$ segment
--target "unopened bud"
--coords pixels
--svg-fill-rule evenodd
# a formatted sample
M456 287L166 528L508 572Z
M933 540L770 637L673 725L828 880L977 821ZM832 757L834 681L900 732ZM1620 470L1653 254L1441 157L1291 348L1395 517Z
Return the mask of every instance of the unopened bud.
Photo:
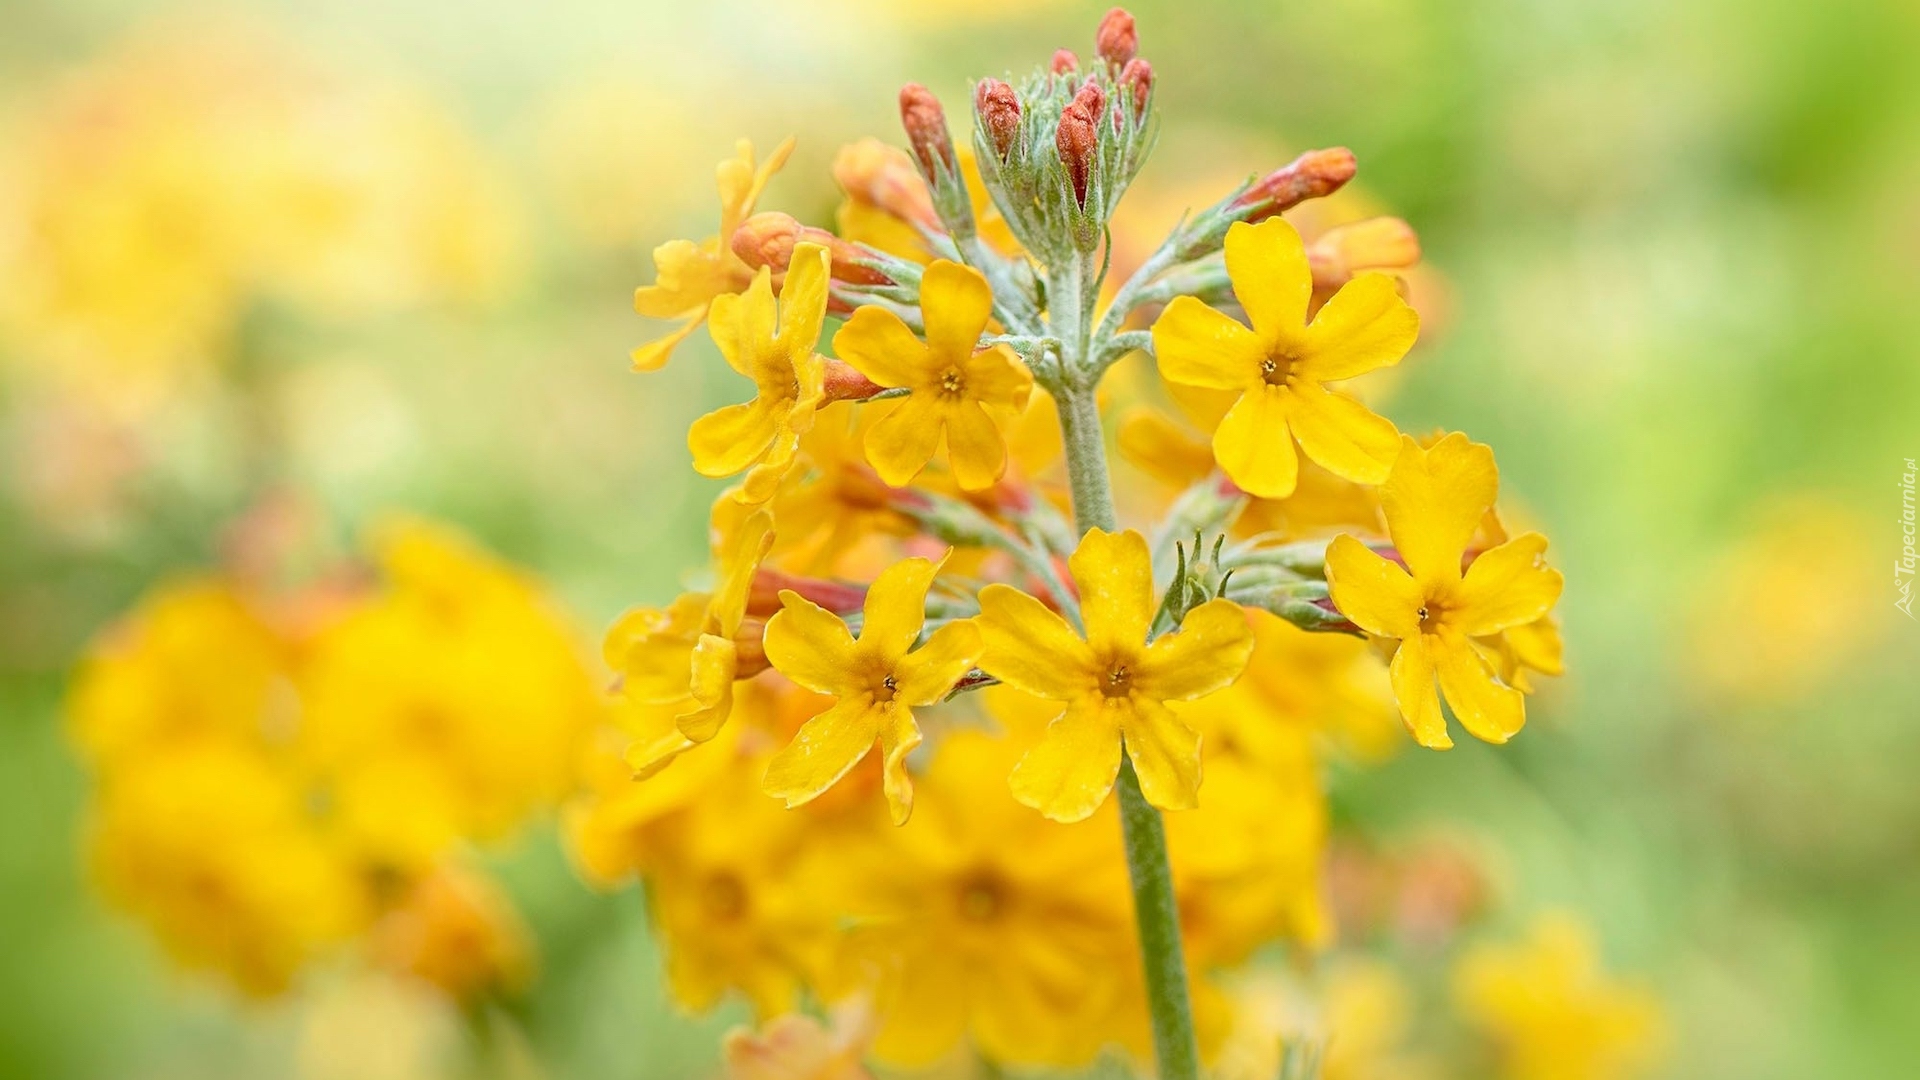
M1021 110L1017 93L1005 81L989 78L980 82L975 88L975 105L979 122L1001 160L1006 160L1019 134L1021 121Z
M867 591L865 587L851 582L803 576L772 568L762 567L756 570L750 586L747 610L751 613L770 615L784 607L780 592L791 591L829 611L842 614L858 611L863 605Z
M735 229L730 244L734 254L753 269L768 268L778 277L785 274L798 242L818 244L829 251L832 278L843 283L866 286L882 286L896 284L890 277L863 263L875 256L875 252L843 239L824 229L803 225L791 216L776 210L754 214Z
M1140 57L1129 61L1122 72L1119 80L1121 87L1130 91L1132 108L1136 118L1143 118L1146 113L1153 85L1154 74L1150 63Z
M1097 54L1113 67L1122 67L1135 57L1138 50L1138 36L1134 17L1124 9L1116 7L1110 10L1103 19L1096 34Z
M916 83L908 83L900 92L899 99L902 121L911 147L924 175L930 183L936 182L943 168L948 174L957 174L958 168L954 149L942 107L936 97L925 87Z
M1308 247L1307 252L1316 288L1338 288L1358 273L1369 270L1399 270L1414 266L1422 255L1417 233L1404 220L1391 217L1376 217L1336 227L1319 236Z
M930 228L939 227L939 220L926 184L909 155L899 149L872 138L865 138L842 148L831 166L835 181L851 199L874 207L896 218Z
M1306 200L1332 194L1352 179L1358 169L1355 157L1349 149L1341 147L1306 152L1292 162L1257 181L1235 200L1234 207L1245 212L1244 221L1257 222L1276 215Z
M1076 54L1071 49L1061 48L1055 52L1051 60L1050 69L1054 75L1067 75L1075 73L1078 69L1079 60Z
M1063 111L1056 132L1056 149L1060 159L1067 169L1077 205L1085 208L1091 171L1095 158L1098 138L1097 125L1098 110L1088 110L1086 103L1088 99L1084 89ZM1098 98L1099 94L1096 87L1093 97Z
M876 383L853 366L837 359L828 359L823 370L823 402L828 403L847 400L864 401L884 392L887 388Z

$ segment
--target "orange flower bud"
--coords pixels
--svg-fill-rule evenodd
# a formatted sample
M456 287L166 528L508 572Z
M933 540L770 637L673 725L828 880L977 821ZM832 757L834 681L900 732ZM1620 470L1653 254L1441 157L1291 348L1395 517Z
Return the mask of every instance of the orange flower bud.
M958 174L957 159L942 108L937 98L922 84L910 83L900 90L899 101L902 120L910 145L924 175L931 183L943 167L950 174Z
M877 139L865 138L842 148L833 162L832 171L836 182L851 199L874 207L901 220L937 229L940 223L925 182L906 153Z
M1107 13L1099 26L1096 37L1098 55L1109 64L1115 67L1122 67L1135 57L1138 50L1138 37L1134 17L1124 9L1116 7Z
M1336 289L1358 273L1367 270L1398 270L1414 266L1421 257L1420 242L1412 227L1399 218L1376 217L1332 228L1308 245L1307 252L1316 289Z
M1018 135L1021 118L1021 110L1017 94L1011 86L1004 81L988 78L980 82L975 89L976 110L980 121L1001 160L1006 159Z
M1078 57L1071 49L1061 48L1055 52L1051 60L1050 69L1054 75L1070 75L1078 70Z
M1154 73L1149 62L1141 58L1136 58L1129 61L1121 73L1119 81L1121 86L1131 91L1132 106L1136 117L1141 117L1145 114L1153 85Z
M733 253L752 268L769 267L777 278L784 275L797 243L806 241L829 249L832 277L836 281L857 285L890 285L895 283L884 274L860 263L875 254L868 249L845 240L824 229L803 225L791 216L777 211L768 211L754 214L737 227L731 239Z
M1098 135L1097 131L1098 103L1103 104L1100 91L1089 83L1063 111L1056 132L1056 150L1061 161L1067 168L1077 204L1085 207L1092 165L1095 157Z
M1329 195L1350 181L1357 170L1356 159L1349 149L1342 147L1305 152L1291 163L1262 178L1237 199L1234 206L1251 211L1244 220L1257 222L1278 214L1308 199Z

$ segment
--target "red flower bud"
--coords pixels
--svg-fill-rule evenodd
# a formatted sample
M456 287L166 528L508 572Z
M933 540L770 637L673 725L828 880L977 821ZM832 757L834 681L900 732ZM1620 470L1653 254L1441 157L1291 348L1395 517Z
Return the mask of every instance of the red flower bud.
M884 274L861 263L877 254L871 250L843 239L824 229L803 225L791 216L777 211L767 211L755 214L739 225L731 237L730 246L736 256L752 268L769 267L776 278L782 277L790 264L795 245L800 242L816 243L828 249L831 263L831 275L834 280L855 285L891 285L896 283Z
M909 83L900 91L899 102L903 124L912 150L925 176L932 182L943 166L950 174L958 174L957 161L942 107L936 97L925 87L916 83Z
M1119 81L1121 86L1131 90L1132 107L1136 117L1144 117L1153 85L1154 74L1150 63L1144 59L1136 58L1129 61L1122 72Z
M1019 133L1021 117L1021 110L1017 94L1011 86L1004 81L988 78L979 83L975 90L975 104L979 120L1001 160L1007 158Z
M1078 59L1076 54L1070 49L1061 48L1055 52L1051 61L1050 70L1055 75L1067 75L1076 72L1078 68Z
M1105 90L1090 76L1077 91L1073 103L1082 107L1089 116L1098 117L1104 111L1106 103Z
M1098 101L1103 95L1089 83L1063 111L1056 133L1056 152L1068 170L1076 201L1082 208L1086 204L1091 170L1094 162L1098 138L1097 119L1100 114L1098 104L1090 109L1088 104ZM1094 91L1090 97L1086 91L1090 88Z
M836 181L853 201L867 204L901 220L928 227L938 227L940 223L925 182L911 157L903 151L872 138L866 138L842 148L831 167Z
M1290 164L1263 177L1236 200L1235 207L1250 211L1245 220L1256 222L1276 215L1308 199L1329 195L1350 181L1358 168L1352 151L1344 148L1307 151Z
M1098 56L1114 67L1122 67L1135 57L1138 50L1138 37L1134 17L1124 9L1116 7L1110 10L1103 19L1097 31L1096 39Z

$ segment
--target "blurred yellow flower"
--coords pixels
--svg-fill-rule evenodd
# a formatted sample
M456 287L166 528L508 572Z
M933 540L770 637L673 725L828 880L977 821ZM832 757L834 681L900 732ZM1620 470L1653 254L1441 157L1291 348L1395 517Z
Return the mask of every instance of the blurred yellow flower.
M1313 283L1305 248L1293 226L1276 217L1258 225L1236 224L1227 232L1225 261L1238 301L1253 323L1251 329L1191 296L1176 297L1153 325L1155 353L1163 377L1175 383L1240 393L1214 433L1213 448L1221 467L1242 490L1273 499L1291 494L1297 482L1296 439L1305 455L1341 477L1368 484L1384 480L1398 450L1395 427L1346 394L1322 386L1398 362L1417 338L1418 318L1386 275L1363 274L1347 284L1308 322Z
M912 709L938 703L972 665L981 647L979 631L968 621L949 622L932 632L918 649L913 648L923 628L925 599L940 564L913 557L890 566L868 589L858 641L839 617L790 591L780 593L784 608L768 621L764 646L774 668L799 685L834 699L830 708L805 722L790 744L769 761L763 790L792 807L814 800L862 760L878 741L883 757L884 790L895 825L905 824L913 808L913 788L904 760L923 740Z
M835 1009L830 1028L809 1016L793 1014L776 1017L757 1030L737 1028L727 1033L722 1046L728 1080L872 1080L862 1061L872 1036L872 1016L863 1002Z
M1469 541L1497 496L1498 476L1491 449L1455 432L1426 450L1408 436L1381 494L1389 529L1403 566L1373 551L1349 534L1338 536L1328 548L1325 572L1338 610L1367 632L1398 641L1390 671L1396 698L1409 729L1422 745L1440 750L1451 746L1435 680L1463 727L1482 740L1499 743L1511 738L1525 723L1523 694L1501 682L1475 639L1541 619L1559 598L1562 575L1543 564L1546 538L1531 532L1476 556L1463 575Z
M1121 764L1123 743L1150 803L1165 809L1188 809L1198 804L1200 737L1165 704L1197 698L1231 684L1244 670L1254 642L1243 612L1232 602L1213 599L1190 612L1179 630L1148 644L1155 608L1149 552L1144 538L1130 530L1112 535L1096 528L1085 535L1068 564L1082 600L1087 629L1084 639L1058 614L1031 596L1004 584L990 584L981 591L982 668L1005 683L1068 707L1014 769L1011 780L1016 799L1059 821L1077 821L1094 813L1112 788Z
M653 371L665 366L674 349L708 318L714 299L740 292L755 280L752 270L733 253L730 240L736 227L751 214L768 181L785 163L796 143L790 136L756 169L752 145L744 139L738 143L736 156L722 161L715 170L721 206L719 234L700 243L676 239L654 249L656 284L635 289L634 306L637 313L655 319L684 319L683 324L662 338L633 349L631 359L636 371Z
M729 366L757 384L753 401L719 409L695 420L687 435L695 469L708 477L726 477L750 468L737 494L741 501L758 504L770 498L795 459L799 439L811 426L823 393L823 363L815 353L824 322L830 267L828 251L817 244L797 244L776 307L769 272L762 268L745 293L720 295L712 301L711 332Z
M1569 915L1548 915L1536 920L1525 939L1513 945L1479 945L1461 958L1453 974L1453 997L1462 1016L1493 1043L1503 1080L1621 1080L1646 1074L1660 1059L1666 1037L1659 1002L1644 991L1616 982L1605 974L1590 931Z
M1005 344L979 350L979 342L991 319L992 292L978 270L941 259L928 267L921 282L921 308L927 332L923 345L894 311L871 305L860 307L833 338L836 354L880 386L910 391L865 433L867 458L886 482L897 487L910 483L937 451L944 435L952 472L962 488L976 491L990 487L1005 473L1008 453L1002 425L1026 407L1033 378Z
M507 898L489 878L446 862L413 883L394 909L385 914L370 934L370 954L380 967L430 983L458 1001L475 1002L488 995L520 991L533 977L534 959L529 932Z

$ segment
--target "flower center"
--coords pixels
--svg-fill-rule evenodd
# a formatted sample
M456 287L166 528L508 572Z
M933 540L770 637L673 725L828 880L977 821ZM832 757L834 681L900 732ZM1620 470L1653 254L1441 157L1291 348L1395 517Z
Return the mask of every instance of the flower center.
M1448 609L1444 603L1436 599L1429 598L1422 603L1417 612L1421 632L1428 634L1437 633L1447 623Z
M1298 359L1292 352L1270 354L1261 361L1260 368L1262 378L1269 386L1284 386L1289 383L1292 371Z
M965 375L956 367L950 366L942 373L940 381L943 392L950 395L958 395L965 389L966 383Z
M895 697L898 688L896 678L890 673L884 676L873 688L873 697L876 702L891 702Z
M1000 914L1006 903L1005 888L999 880L990 874L982 873L970 877L963 882L959 894L959 914L967 921L977 923L991 922Z
M709 876L702 890L702 899L709 916L720 921L731 921L744 915L747 909L747 893L741 881L731 873L721 872Z
M1110 698L1124 698L1130 693L1132 675L1124 663L1117 662L1112 665L1101 685L1102 694Z

